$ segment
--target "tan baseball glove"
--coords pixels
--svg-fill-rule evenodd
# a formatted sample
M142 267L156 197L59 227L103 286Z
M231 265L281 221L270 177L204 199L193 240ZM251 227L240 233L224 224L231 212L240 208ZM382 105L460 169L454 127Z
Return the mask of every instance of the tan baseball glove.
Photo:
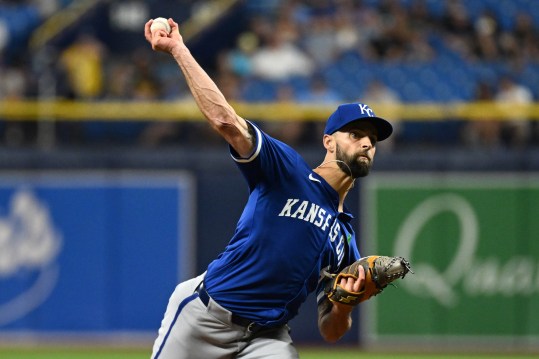
M409 262L402 257L391 257L374 255L362 258L345 268L339 273L333 274L325 272L324 275L330 278L325 287L325 293L330 301L354 306L380 293L387 285L400 278L404 278L408 272L414 273L411 269ZM357 279L359 274L358 269L359 265L363 267L365 274L365 282L363 288L358 292L350 292L341 287L340 283L342 278L352 278Z

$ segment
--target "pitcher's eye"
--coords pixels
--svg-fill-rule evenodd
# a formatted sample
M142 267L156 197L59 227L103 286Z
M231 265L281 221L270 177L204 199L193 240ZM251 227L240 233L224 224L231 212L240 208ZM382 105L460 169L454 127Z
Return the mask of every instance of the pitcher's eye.
M350 136L351 139L358 140L364 137L367 137L368 135L368 134L362 131L356 130L349 132Z

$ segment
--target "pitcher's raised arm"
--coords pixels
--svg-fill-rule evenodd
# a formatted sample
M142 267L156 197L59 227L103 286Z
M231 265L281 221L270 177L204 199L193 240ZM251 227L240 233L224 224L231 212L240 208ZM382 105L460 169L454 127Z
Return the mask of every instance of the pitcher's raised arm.
M248 123L235 112L215 83L197 62L185 44L179 30L179 25L171 19L167 19L171 29L170 33L162 29L151 31L152 19L145 24L145 37L152 46L152 50L165 52L172 55L182 71L191 92L200 110L212 127L216 131L229 143L240 156L247 156L251 154L253 147L253 138L250 132Z

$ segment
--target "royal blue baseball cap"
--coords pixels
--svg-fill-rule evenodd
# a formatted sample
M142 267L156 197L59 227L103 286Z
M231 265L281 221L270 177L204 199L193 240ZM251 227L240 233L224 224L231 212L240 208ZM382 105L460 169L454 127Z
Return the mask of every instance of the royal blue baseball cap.
M386 120L376 116L372 109L367 105L360 103L349 103L340 105L332 115L328 118L324 133L330 135L337 131L346 125L356 121L365 121L371 123L376 129L378 133L378 141L382 141L388 138L393 133L393 126Z

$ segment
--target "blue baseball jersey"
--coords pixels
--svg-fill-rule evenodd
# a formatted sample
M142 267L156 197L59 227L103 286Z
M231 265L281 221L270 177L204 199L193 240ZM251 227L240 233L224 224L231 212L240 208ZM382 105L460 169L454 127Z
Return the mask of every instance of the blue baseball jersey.
M297 152L287 145L271 137L252 124L256 134L255 150L249 158L239 158L232 149L232 156L246 179L249 187L249 197L234 234L224 251L209 265L205 278L205 283L210 296L224 307L236 314L264 325L278 325L286 322L296 315L300 306L311 292L323 289L318 284L321 269L329 266L332 272L336 272L360 258L353 229L351 224L352 216L347 210L338 212L339 195L326 181L312 170Z

